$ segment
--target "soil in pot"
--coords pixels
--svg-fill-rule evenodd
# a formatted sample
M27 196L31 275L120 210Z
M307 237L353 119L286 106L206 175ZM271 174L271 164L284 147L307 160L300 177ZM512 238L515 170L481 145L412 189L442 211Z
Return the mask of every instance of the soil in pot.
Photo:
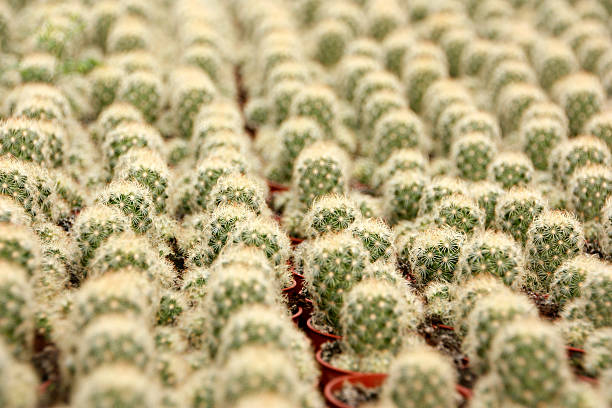
M377 400L382 386L387 376L386 374L357 374L339 377L328 383L324 390L324 394L329 406L333 408L355 408L365 403Z
M366 386L361 383L352 383L348 381L344 381L340 389L333 394L336 399L351 407L358 407L365 403L378 400L381 388L381 386L372 388Z
M341 340L341 336L339 336L329 333L327 333L317 328L317 325L313 323L314 316L311 316L306 323L306 333L311 341L313 347L316 354L320 349L323 344L328 342L333 341Z

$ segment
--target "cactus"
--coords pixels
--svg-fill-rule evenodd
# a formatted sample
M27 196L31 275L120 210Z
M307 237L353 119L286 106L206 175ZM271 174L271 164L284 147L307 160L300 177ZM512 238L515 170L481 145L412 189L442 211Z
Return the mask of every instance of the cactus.
M80 380L72 395L72 402L78 406L89 406L97 408L107 408L121 406L128 406L134 408L159 407L160 397L152 382L146 375L131 367L123 365L112 365L97 370Z
M583 348L586 340L591 333L593 332L594 328L593 324L589 321L585 319L576 319L572 320L562 319L556 323L556 326L565 343L570 346L573 347ZM564 310L561 314L565 314Z
M513 402L525 406L535 406L554 402L562 393L570 375L561 338L551 325L535 320L516 319L512 323L503 328L495 338L491 347L491 365L498 375L504 395Z
M506 288L498 278L488 275L480 275L453 287L449 294L453 301L453 309L452 313L459 336L463 337L468 331L469 316L477 303L482 299L488 296L492 293L502 291Z
M126 154L121 156L116 167L117 178L129 181L134 181L140 184L149 190L157 214L165 213L166 203L168 196L167 192L170 176L170 172L165 162L157 152L144 148L142 149L132 149Z
M569 120L570 126L570 135L576 135L581 131L585 123L595 114L599 112L605 99L603 87L597 78L590 74L582 72L578 72L567 76L557 82L553 90L556 100L564 109Z
M133 105L141 111L147 122L152 123L156 120L162 105L162 84L160 79L154 74L145 72L135 72L125 77L122 81L122 83L117 92L117 97L121 100Z
M283 271L290 255L290 243L288 237L280 228L278 224L269 218L262 216L252 219L240 221L236 224L236 228L231 232L230 239L233 243L237 244L241 243L249 247L257 248L263 252L272 266L279 269L279 274L284 275Z
M30 98L19 99L15 106L13 116L23 116L29 119L43 121L66 120L64 114L58 105L54 101L49 98L41 96L34 96ZM38 122L39 126L42 122Z
M583 133L585 134L592 135L604 142L605 142L608 147L608 149L612 149L612 113L609 111L603 111L594 115L585 123Z
M429 320L435 322L440 322L444 324L453 325L454 323L454 311L452 301L452 295L453 289L450 284L443 282L436 282L432 282L424 288L423 295L425 299L426 305L425 313Z
M372 178L372 183L374 187L380 188L399 171L417 171L425 173L427 171L428 161L424 154L419 151L411 149L398 149L393 152L383 164L376 169Z
M32 313L34 302L32 288L29 283L27 271L5 261L1 261L0 265L2 272L0 276L0 337L3 347L6 345L7 351L19 358L27 358L31 352L34 317Z
M37 163L43 162L45 158L45 150L47 142L45 133L41 130L36 121L20 118L9 118L0 125L0 136L1 148L0 153L4 155L9 154L20 159Z
M478 112L472 104L458 101L448 104L439 114L438 119L434 124L434 138L440 141L440 145L439 148L442 153L449 153L454 137L454 129L457 124L462 118L470 116Z
M573 73L578 70L579 66L578 62L571 48L563 42L556 39L547 39L538 40L535 45L533 56L534 67L537 73L539 82L544 89L549 90L554 87L557 82L566 76Z
M407 65L403 73L403 82L409 91L407 95L411 109L417 113L421 113L423 96L425 95L429 86L436 81L447 76L447 69L444 63L435 59L425 58L418 58L410 61Z
M585 343L585 353L584 366L586 371L592 375L597 376L606 370L612 367L612 356L611 352L612 348L612 328L600 328L589 335Z
M582 287L586 278L591 271L604 267L603 263L595 257L586 255L579 255L563 262L555 271L550 284L550 294L552 301L562 307L569 302L581 296L582 291Z
M487 230L475 234L472 238L467 241L463 247L459 261L459 265L457 277L457 282L463 282L473 277L489 274L499 278L504 284L515 288L519 286L521 282L520 280L524 273L524 268L523 253L521 247L509 236L500 232Z
M495 69L491 71L488 80L488 87L491 93L491 101L495 104L505 88L513 84L520 83L536 83L536 75L534 71L528 63L522 60L509 59L501 61L497 64Z
M95 142L103 143L106 139L107 134L116 129L119 125L131 123L143 123L144 119L140 111L130 104L120 102L107 106L98 116L92 137Z
M23 57L19 64L19 69L21 77L23 83L31 82L40 83L52 83L57 75L57 69L58 61L54 55L42 53L34 53L32 54L28 54Z
M576 171L582 167L596 164L607 165L612 162L612 157L606 144L602 141L589 135L574 138L559 145L552 153L552 159L556 161L552 164L553 175L557 181L558 179L566 185Z
M209 408L214 406L215 390L215 375L214 370L204 368L194 372L191 376L188 377L184 384L180 385L178 393L184 402L185 406L195 408Z
M349 196L352 201L356 204L364 218L383 218L382 198L376 197L356 191L352 191ZM0 213L0 220L1 218L1 211Z
M348 181L349 171L348 164L349 160L345 152L335 144L328 142L318 142L302 150L295 162L292 180L293 189L297 194L297 198L303 208L307 209L316 198L330 193L343 194L348 187Z
M406 104L401 94L394 91L383 90L372 93L363 106L362 112L361 125L364 130L369 132L374 131L378 124L385 115L397 112L401 112L406 110Z
M304 83L298 80L286 80L272 85L272 88L270 92L270 97L272 108L273 123L280 125L290 116L290 112L293 100L303 87Z
M370 262L373 263L379 261L395 265L395 255L393 245L393 241L392 232L386 224L379 220L375 219L366 219L360 220L354 223L351 228L354 237L360 239L363 245L370 252Z
M267 124L270 114L270 110L267 98L252 98L245 106L245 113L246 123L249 127L253 129L257 129Z
M484 180L487 176L487 168L497 154L497 148L494 142L487 136L479 132L474 132L465 134L454 142L451 149L453 158L456 164L459 175L463 178L468 180L475 181Z
M527 276L527 286L536 291L540 290L548 292L555 270L565 261L572 258L583 251L584 243L584 234L581 224L572 213L556 210L544 210L539 216L535 218L529 227L526 246L528 268L530 272Z
M187 139L191 138L195 119L201 107L211 102L217 92L216 88L209 77L195 68L181 68L174 72L172 80L172 89L171 106L176 115L177 125L177 129L180 137Z
M347 56L341 61L338 69L340 74L340 83L339 87L342 95L348 102L354 102L358 89L362 83L362 79L369 73L375 73L380 72L380 66L377 61L365 56Z
M153 342L151 334L142 323L123 317L101 317L83 332L83 340L77 344L77 372L79 376L86 375L104 366L116 364L125 364L147 373L151 365L153 353Z
M509 189L513 187L524 187L529 185L533 178L535 171L531 162L527 156L522 153L512 152L502 152L492 161L488 169L488 172L490 180L499 183L505 189Z
M497 109L498 115L500 119L500 124L505 135L509 134L518 129L524 114L529 108L533 104L548 100L541 88L533 84L520 82L518 83L513 83L505 87L498 98Z
M361 213L354 203L347 196L330 195L326 195L318 198L313 202L309 210L304 217L302 222L304 227L304 232L306 236L313 237L327 233L334 233L349 229L353 223L360 220Z
M404 57L415 41L414 31L410 28L404 27L403 28L399 28L387 36L382 44L383 52L383 60L386 69L394 74L399 78L402 77L404 65L403 63Z
M96 198L96 202L101 204L120 209L123 214L128 217L132 230L138 233L145 233L150 229L153 223L152 217L154 212L154 208L149 191L145 188L135 182L121 181L114 181L107 186Z
M301 90L292 101L290 111L292 116L302 116L314 119L319 125L327 137L333 136L333 132L334 124L337 119L338 109L338 103L335 95L329 88L319 85L312 85Z
M368 28L369 35L379 42L383 41L387 36L404 23L403 13L398 2L395 1L389 2L377 0L369 0L367 5L368 23L369 21Z
M220 54L213 46L207 45L192 45L183 51L183 59L185 64L199 68L211 78L216 84L220 84L223 65Z
M433 281L444 281L449 282L454 278L456 271L461 248L465 239L464 234L450 227L445 226L437 228L433 227L426 230L415 238L412 246L409 251L411 268L417 285L422 287Z
M531 160L534 167L538 170L547 170L549 167L549 158L555 146L559 145L567 140L566 130L561 122L552 118L534 118L528 121L523 120L520 130L520 136L523 146L524 151Z
M115 100L123 78L123 72L117 68L109 66L103 66L94 69L89 75L91 84L92 101L94 112L98 114L103 111L106 107L111 105Z
M112 131L107 134L103 144L103 148L109 173L112 176L120 158L132 149L146 147L153 150L161 151L163 144L160 134L155 128L139 123L128 123L126 124L121 124Z
M400 171L395 173L383 186L384 196L385 214L391 223L396 223L402 220L412 220L416 218L420 211L421 201L429 179L416 169L411 171Z
M278 131L278 136L281 143L281 147L277 154L276 164L272 169L270 173L270 177L279 182L285 182L289 180L293 171L294 166L294 162L304 148L314 143L323 139L322 132L317 122L312 119L303 117L297 117L286 120L281 126Z
M34 370L30 365L16 361L11 355L4 343L0 343L0 374L0 400L6 408L33 408L37 406L38 401L36 390L39 385L38 379Z
M465 184L459 179L446 176L435 177L429 184L428 182L423 191L421 200L419 204L419 216L429 214L443 198L456 194L467 195L467 189Z
M319 370L310 354L310 345L305 336L301 333L286 319L279 318L279 310L273 307L258 305L242 309L233 314L222 331L219 351L217 355L217 361L221 364L225 363L234 353L246 348L256 345L273 347L288 354L297 369L299 378L307 384L314 386L318 383Z
M340 312L343 304L344 294L362 279L370 255L358 239L353 237L351 233L347 231L334 234L327 234L314 240L306 247L304 257L304 268L305 282L313 301L318 323L329 325L332 330L338 330L340 323Z
M598 165L590 165L582 168L576 171L569 182L568 192L571 194L570 199L571 206L580 218L585 221L594 220L600 220L601 214L607 199L611 195L612 189L612 175L608 166Z
M145 23L141 19L125 16L118 19L109 32L106 44L108 51L117 53L122 52L127 52L137 50L145 50L150 48L151 44L149 43L151 36L150 31Z
M607 263L604 267L589 272L582 286L580 299L585 302L583 308L585 316L594 324L596 328L610 326L612 321L612 313L609 307L612 295L611 289L612 285L612 270Z
M440 226L447 225L465 234L469 235L484 228L485 214L474 200L462 194L452 194L443 198L434 206L433 215L433 219L436 224Z
M366 37L359 37L354 39L347 45L344 58L348 56L362 56L376 60L380 59L381 53L380 45L373 39Z
M495 210L495 223L502 231L509 234L518 242L524 244L527 240L527 233L530 226L534 219L545 209L547 205L542 196L537 191L520 187L511 189L499 198Z
M423 147L427 147L427 142L423 125L419 118L413 113L406 109L394 110L380 117L374 128L373 139L374 157L378 163L383 163L395 152L401 149L407 149Z
M27 226L4 223L0 223L0 258L6 262L13 264L17 267L22 268L27 272L28 276L33 276L40 268L42 261L42 247L39 239L33 231Z
M396 77L379 68L369 71L363 72L357 71L361 74L355 78L356 82L356 87L353 93L353 102L358 114L362 113L365 106L372 95L380 91L389 91L402 94L403 90L402 86Z
M4 196L0 196L0 223L4 223L27 226L31 224L31 218L27 214L23 208L19 203L15 201L11 198Z
M391 406L402 407L449 407L455 405L455 395L449 390L453 390L457 381L457 377L452 364L445 356L426 346L420 346L412 350L404 352L395 359L390 368L389 376L381 392L383 401L388 401Z
M527 297L508 290L493 291L493 292L477 301L467 318L467 333L463 345L462 345L475 369L482 373L492 369L499 369L500 361L493 357L499 349L495 347L494 343L502 331L511 323L517 321L521 322L526 318L537 318L537 310ZM563 351L561 346L558 351Z
M474 199L485 213L485 220L484 224L485 228L491 227L495 221L495 208L499 197L503 194L503 190L496 184L491 182L483 181L471 185L469 191L470 196Z
M256 214L258 214L267 209L265 201L267 195L262 184L258 179L246 175L236 174L229 174L220 177L210 192L207 207L209 211L213 210L222 204L232 204L243 205Z
M313 40L314 48L313 53L314 59L321 63L323 66L330 67L335 65L341 60L351 36L351 32L345 24L334 19L320 21L313 29Z
M475 36L471 29L458 28L451 28L442 35L440 39L440 43L442 48L445 52L449 67L449 75L452 77L458 77L460 73L460 65L463 53L468 44L474 41Z

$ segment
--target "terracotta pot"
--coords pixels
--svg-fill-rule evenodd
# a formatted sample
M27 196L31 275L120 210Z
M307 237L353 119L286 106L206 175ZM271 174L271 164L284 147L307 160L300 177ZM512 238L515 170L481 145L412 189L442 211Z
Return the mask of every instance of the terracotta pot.
M287 295L288 298L291 299L297 296L297 295L301 289L301 287L298 291L298 283L296 279L294 278L292 283L289 287L282 289L282 291L283 295Z
M297 312L292 315L292 320L294 323L295 324L299 326L300 321L303 313L303 308L299 306Z
M306 322L307 329L306 332L307 335L311 341L316 354L320 349L322 344L327 342L341 340L341 337L336 335L324 333L316 329L312 325L312 317L309 317Z
M282 184L269 180L267 180L267 184L271 193L288 191L289 190L289 186Z
M574 347L568 346L566 346L566 350L568 354L570 357L574 355L584 355L585 353L586 352L582 349Z
M334 378L324 387L324 396L329 406L333 408L354 408L340 401L335 397L335 393L341 389L346 380L352 384L361 384L367 388L376 388L382 386L387 378L387 374L374 374L360 373L358 374L348 375ZM472 391L465 387L458 385L455 386L456 392L459 393L464 400L469 401L472 396Z
M307 325L307 321L309 320L312 315L313 309L313 304L311 300L310 299L306 299L306 304L303 308L303 313L301 317L300 326L302 328L308 333Z
M302 243L304 240L303 238L291 237L290 236L290 240L293 247L294 247Z
M366 375L381 375L376 373L364 373L351 371L338 368L323 360L322 355L322 350L320 350L316 353L315 357L321 369L321 375L319 384L322 389L331 381L339 377L347 376Z
M384 382L386 380L387 374L355 374L353 375L349 375L338 377L329 382L324 389L324 395L329 407L336 408L354 408L342 402L335 397L335 393L341 389L346 380L352 384L361 384L368 388L375 388L381 386Z

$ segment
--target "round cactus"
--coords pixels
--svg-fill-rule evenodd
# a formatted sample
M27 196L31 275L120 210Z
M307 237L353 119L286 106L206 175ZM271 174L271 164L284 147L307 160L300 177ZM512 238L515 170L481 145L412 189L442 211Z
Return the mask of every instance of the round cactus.
M131 105L126 103L118 102L108 106L98 116L92 137L94 141L102 143L106 140L106 135L117 128L120 124L137 123L143 123L144 121L141 112Z
M109 32L106 44L107 49L111 52L127 52L137 50L144 50L150 48L149 39L152 37L150 31L145 23L140 19L133 17L125 16L118 19Z
M363 107L361 122L362 128L366 131L370 132L374 130L385 115L397 112L401 112L406 110L406 105L404 100L400 93L393 91L385 90L381 90L371 94Z
M355 79L356 87L353 92L353 102L358 114L361 114L369 98L375 93L381 91L389 91L397 93L401 93L403 89L397 78L391 74L383 70L378 65L378 69L368 70L364 72L358 71L359 75Z
M419 171L425 173L427 173L428 161L424 154L417 150L411 149L398 149L393 152L382 165L375 170L372 179L372 183L374 187L380 188L399 171Z
M449 282L454 278L456 271L461 248L465 239L464 234L450 227L444 226L439 228L429 228L415 238L410 251L410 262L412 270L418 286L424 286L433 281L444 281Z
M537 317L537 310L527 297L508 290L495 291L477 301L467 319L467 325L468 329L463 346L474 367L481 373L486 371L490 368L494 369L499 367L500 362L492 357L496 352L493 343L500 333L510 323L514 321L523 321L524 318ZM493 366L494 361L498 366ZM563 351L561 346L559 351Z
M172 88L171 105L177 120L177 128L179 135L183 138L188 139L192 137L194 120L201 107L211 102L217 92L213 82L208 76L200 71L196 68L181 68L174 72L172 80Z
M509 189L516 186L524 187L530 184L534 175L534 169L532 164L528 157L522 153L512 152L501 152L491 163L488 170L490 180L499 183L505 189Z
M114 102L118 92L124 74L120 69L108 66L103 66L94 69L89 75L91 86L92 100L94 112L98 114Z
M600 374L604 371L612 367L612 328L601 328L590 334L585 343L585 357L584 362L585 370L592 375L596 376Z
M145 233L150 229L153 223L152 217L154 212L154 208L149 191L145 188L135 182L119 180L121 181L115 181L108 185L106 189L99 194L96 201L101 204L120 209L123 214L129 218L132 229L138 233Z
M535 218L545 209L547 205L542 196L537 191L524 188L513 188L499 198L495 210L495 223L502 231L511 235L516 240L522 244L526 243L528 229Z
M281 230L278 224L269 218L260 216L253 219L241 221L236 224L236 228L231 233L230 240L234 243L241 243L249 247L254 247L262 250L272 265L277 268L283 269L288 261L290 253L290 243L288 238L285 233Z
M526 278L526 285L534 290L548 292L554 272L564 261L572 258L583 250L584 244L584 234L581 224L572 214L557 210L545 210L534 219L529 228L526 242L527 264L530 272Z
M224 67L219 53L213 46L207 45L193 45L184 50L183 57L185 64L197 67L209 76L216 84L220 84L221 78L221 71Z
M535 406L555 401L563 391L564 385L568 382L570 374L561 338L553 327L537 320L531 320L515 319L513 323L503 328L495 338L491 347L491 365L499 376L504 395L515 403L526 406Z
M0 153L4 155L9 154L20 159L37 163L43 162L45 158L45 150L47 142L46 135L39 126L37 122L22 118L9 118L0 125L0 138L1 148Z
M412 60L407 64L403 73L403 82L408 90L408 99L412 110L420 114L422 107L422 103L423 97L432 83L439 79L447 76L447 68L445 64L435 59L425 58L421 58Z
M480 275L460 284L450 287L451 290L449 294L453 301L453 310L452 314L460 336L464 336L468 330L469 316L477 303L482 299L492 293L505 290L506 288L500 280L490 275Z
M395 257L393 245L393 239L392 232L387 225L377 219L365 219L354 223L351 228L354 237L360 239L365 248L370 252L370 262L374 263L378 261L395 264Z
M533 55L534 61L534 66L537 73L539 81L543 88L550 90L560 80L564 77L577 71L579 67L578 62L571 48L562 41L555 39L546 38L540 40L536 43Z
M464 135L455 141L452 146L452 155L456 165L459 174L462 178L473 181L484 180L487 176L487 168L497 154L497 148L494 142L486 135L479 132L472 132Z
M612 162L612 157L606 144L601 140L589 135L577 137L560 144L552 153L552 160L555 160L552 165L553 175L556 179L561 181L566 185L576 171L582 167L596 164L607 165Z
M73 392L72 399L73 403L82 406L90 406L98 408L107 408L119 406L127 406L135 408L156 407L160 406L160 397L152 382L146 375L131 367L122 365L113 365L98 369L88 376L81 379Z
M607 199L612 192L612 175L608 166L598 165L590 165L582 168L576 171L569 182L568 192L571 194L570 199L571 205L574 210L581 219L586 221L593 220L600 220L601 214Z
M340 322L340 313L343 303L345 293L358 282L362 279L365 267L368 263L370 255L358 239L353 237L351 233L347 231L335 234L327 234L314 240L305 248L304 261L304 272L306 285L312 298L319 323L329 325L332 330L338 330Z
M152 123L156 120L162 105L162 94L163 86L161 80L155 74L144 72L135 72L123 78L121 86L119 87L117 97L121 100L133 105L141 111L147 122Z
M490 274L499 278L505 284L512 287L517 287L524 272L524 266L523 253L521 247L509 236L501 232L491 231L487 230L476 234L469 240L464 245L461 253L457 278L458 283L470 278L484 274Z
M434 138L440 141L439 150L444 154L448 153L455 138L454 130L458 122L463 118L478 113L476 107L469 103L459 101L451 103L440 112L438 119L434 124ZM464 130L469 133L470 128Z
M347 44L351 36L351 33L347 26L341 22L334 19L328 19L320 22L313 29L314 58L325 66L334 66L339 62L344 54Z
M469 191L470 196L474 199L485 213L485 224L484 222L485 229L491 227L495 221L495 209L498 199L504 192L498 184L485 181L471 184Z
M488 81L488 87L491 93L491 99L494 104L497 103L499 97L503 92L506 87L516 83L536 83L536 76L532 68L526 61L509 59L500 62L490 74L490 77Z
M11 198L4 196L0 196L0 223L6 223L18 225L22 225L27 226L31 224L31 219L20 204Z
M43 251L41 243L36 234L27 226L4 223L0 223L0 259L15 265L17 267L22 268L27 272L28 276L33 276L41 267Z
M549 158L554 148L559 144L565 141L567 138L566 130L562 123L552 118L535 118L528 121L523 120L520 130L520 136L524 151L530 159L536 169L541 170L547 170L549 167Z
M579 255L563 262L556 270L550 282L550 294L552 301L562 307L569 302L576 298L580 297L582 292L582 287L586 278L591 271L604 267L603 263L595 257L587 255Z
M214 209L223 204L232 204L243 205L255 213L258 214L267 209L265 202L267 195L260 181L250 176L239 174L229 174L220 177L210 192L207 207L209 211Z
M612 113L609 111L603 111L592 116L589 121L585 123L583 133L594 136L606 143L609 149L612 148Z
M373 141L374 157L378 163L384 162L396 151L400 149L412 148L427 147L427 142L423 125L419 118L409 110L403 109L394 110L380 117L374 129Z
M306 236L313 237L327 233L336 233L350 228L352 224L360 219L361 213L354 203L348 197L335 195L325 195L315 200L303 220L304 230Z
M419 213L424 190L429 179L419 171L413 170L411 171L400 171L395 173L392 178L385 182L383 189L384 193L385 214L391 223L395 223L402 220L411 220L417 217Z
M395 407L441 407L452 406L455 402L455 395L449 390L453 390L457 381L457 377L453 365L445 356L426 346L421 346L401 354L395 359L390 368L389 376L381 392L383 401L388 401Z
M0 339L10 353L20 358L27 358L31 352L34 321L32 310L34 303L32 288L29 283L27 272L19 267L2 261L0 265L2 269L0 276Z
M6 408L33 408L37 406L38 400L36 390L39 385L39 381L34 370L29 364L25 364L17 361L13 358L3 342L0 346L0 373L2 373L0 381L0 400Z
M476 231L481 230L484 226L485 216L482 210L474 200L462 194L450 194L452 195L442 198L434 208L433 213L434 222L438 225L447 225L465 234L470 235Z
M568 75L568 76L557 82L553 90L557 102L564 108L570 123L570 135L576 135L581 131L585 123L595 114L599 112L603 104L605 98L602 86L598 79L592 75L583 72Z
M529 108L533 104L546 101L547 98L543 91L537 85L526 83L512 83L504 88L498 99L497 110L501 126L505 134L509 134L518 129L524 114Z
M291 106L293 100L303 87L304 83L298 80L286 80L272 85L272 89L269 91L272 108L273 122L277 125L282 124L290 115Z
M456 194L467 195L467 189L463 181L457 178L445 176L441 176L436 178L435 178L425 186L419 206L419 216L429 214L443 198Z
M581 294L580 299L584 300L584 313L593 324L597 327L611 326L612 318L612 313L609 306L611 301L612 293L611 289L612 285L612 270L606 263L605 267L589 272L581 289Z
M452 285L445 282L436 282L432 282L424 288L423 295L426 303L425 314L428 319L433 322L441 322L445 324L452 325L454 324L454 312L452 300Z
M330 138L333 134L334 123L337 119L338 109L338 103L335 95L332 90L324 86L314 85L303 89L298 93L292 101L290 111L292 116L300 116L309 117L315 120L319 125L325 134Z

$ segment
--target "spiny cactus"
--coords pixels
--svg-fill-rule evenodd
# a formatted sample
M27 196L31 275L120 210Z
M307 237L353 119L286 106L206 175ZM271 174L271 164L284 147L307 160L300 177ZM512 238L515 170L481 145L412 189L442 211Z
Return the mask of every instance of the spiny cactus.
M150 45L151 33L147 25L140 19L133 17L123 16L116 22L110 30L107 39L106 46L108 51L116 53L150 49Z
M374 140L373 144L374 152L374 158L380 163L384 162L396 151L400 149L427 147L427 141L423 125L419 118L413 113L406 109L394 110L380 117L374 128Z
M539 321L519 318L504 327L495 338L491 347L491 366L498 375L504 396L515 403L526 406L535 406L554 402L559 397L568 381L570 374L561 338L551 325Z
M524 151L530 159L536 169L541 170L547 170L549 167L550 155L555 147L567 139L566 129L561 122L552 118L535 118L526 121L524 120L520 128L520 136Z
M182 138L189 139L192 135L194 120L202 105L205 105L211 102L217 92L214 84L208 76L195 68L181 68L173 73L172 84L172 88L171 105L176 116L178 133Z
M570 135L576 135L581 131L584 125L592 116L600 111L604 101L605 97L603 88L597 77L584 72L578 72L567 76L556 83L553 91L556 101L563 107L570 122Z
M456 165L459 175L465 179L475 181L484 180L487 176L487 168L497 154L497 147L490 137L479 132L474 132L465 134L454 142L451 148L451 153Z
M592 256L584 255L579 255L571 259L564 261L557 269L554 274L550 283L550 291L551 299L558 305L563 306L572 300L581 296L583 284L590 272L599 268L603 268L604 264L598 259Z
M163 86L161 80L155 74L144 72L135 72L122 79L122 83L118 90L117 97L121 100L129 103L133 105L141 111L144 117L149 123L153 123L157 118L163 102L162 97Z
M467 279L485 274L490 274L498 278L505 284L512 287L518 287L521 282L520 279L524 273L524 259L521 247L509 236L500 232L487 230L475 234L472 238L467 241L463 247L459 261L459 266L457 278L457 282L462 282Z
M434 124L433 133L435 139L439 140L441 145L438 147L441 153L449 153L454 138L454 129L457 123L463 118L474 113L478 113L477 109L470 103L462 101L456 101L448 105L440 112L437 120Z
M583 133L588 135L592 135L596 137L606 143L609 149L612 149L612 111L603 111L596 114L591 117L588 122L586 122L584 126Z
M419 204L419 217L430 213L443 198L456 194L460 194L467 195L467 188L465 183L460 179L447 176L438 176L440 177L433 178L430 183L427 183L423 191L421 200Z
M454 311L452 301L453 288L451 284L444 282L437 282L433 281L424 288L423 295L426 303L425 314L428 319L434 322L441 322L448 325L454 325Z
M436 59L426 58L417 58L409 61L403 72L403 82L408 90L407 95L411 109L420 114L422 107L422 103L423 97L432 83L439 79L447 76L447 68L445 63Z
M420 210L421 201L423 197L423 193L428 181L427 177L417 170L396 172L385 184L383 188L384 194L385 212L390 222L395 223L402 220L412 220L419 214Z
M385 115L395 112L406 111L406 104L401 94L397 92L388 90L381 90L371 94L363 107L361 121L361 125L363 129L369 132L374 130Z
M455 396L453 392L457 379L452 363L444 356L436 351L426 346L421 346L401 354L394 360L390 368L389 376L382 389L382 399L390 402L391 406L400 407L446 407L455 404Z
M42 260L42 245L37 235L28 226L5 223L0 223L0 259L15 265L17 268L22 268L27 272L28 276L33 276L41 266Z
M424 231L414 239L410 252L410 265L418 286L424 286L432 281L451 281L455 275L461 248L465 239L464 234L448 226L432 227Z
M537 318L537 310L526 296L507 290L492 291L489 295L478 300L467 318L467 333L463 345L462 345L475 369L482 373L487 371L491 368L499 368L492 365L494 361L498 364L500 363L491 357L496 351L492 344L504 327L513 321L521 321L525 318Z
M601 140L589 135L577 137L560 144L552 153L552 160L555 160L552 167L554 177L567 185L574 173L580 168L585 166L598 164L607 165L612 161L611 155L606 144Z
M453 301L453 315L458 331L459 336L463 337L468 332L469 315L477 303L482 299L492 293L507 289L499 279L489 275L481 275L473 278L464 283L458 284L449 288L452 289L449 294Z
M350 228L353 223L361 219L361 213L354 203L347 196L331 195L326 195L318 198L313 202L309 210L304 217L302 222L305 235L311 237L315 237L327 233L336 233Z
M145 233L150 229L153 223L152 217L154 214L155 209L148 189L135 182L119 180L111 183L97 196L96 201L101 204L120 209L123 214L129 218L132 229L138 233Z
M612 270L607 263L604 267L594 270L588 273L585 281L582 287L580 299L584 300L584 313L593 323L597 327L611 326L612 320L612 312L609 306L612 298Z
M260 249L268 259L271 265L277 268L283 269L288 261L290 253L290 243L288 237L280 228L278 224L269 218L264 216L260 216L253 219L245 220L238 222L235 229L231 232L230 239L234 244L241 243L248 247L252 247Z
M256 214L259 214L267 209L265 201L268 192L264 190L264 185L260 180L250 176L239 174L228 174L220 177L210 192L207 207L209 211L212 210L222 204L236 204L245 206Z
M98 116L92 137L95 142L103 143L106 139L107 134L116 129L119 125L131 123L144 123L144 119L140 111L131 105L123 102L114 103L103 110Z
M319 125L325 134L329 137L333 136L333 128L334 124L337 119L338 107L338 103L334 93L327 87L318 85L314 85L303 89L293 98L290 110L292 116L302 116L314 119Z
M83 334L83 340L77 344L77 373L81 376L86 375L103 366L122 363L146 373L150 370L153 354L153 340L151 334L143 323L123 317L114 317L110 316L101 318L87 327Z
M186 65L190 65L199 68L204 72L218 85L220 85L222 71L224 68L220 53L213 46L207 45L192 45L184 50L182 57Z
M469 194L478 204L485 213L485 224L484 222L485 229L491 227L495 221L495 209L498 199L504 192L499 185L495 183L484 181L470 185Z
M366 265L368 264L370 255L358 239L353 237L351 233L347 231L334 234L327 234L316 239L305 248L304 261L304 272L306 285L312 297L315 310L317 314L318 323L329 325L332 330L338 330L340 322L340 313L343 303L345 293L351 289L354 285L362 279Z
M217 355L217 361L222 364L228 360L234 352L256 345L265 346L272 346L288 354L297 368L300 379L310 385L317 385L319 371L310 353L310 344L306 337L302 334L290 323L288 319L284 319L279 316L280 311L273 307L261 305L253 305L252 307L244 308L233 314L222 331L219 351Z
M360 239L365 248L370 252L370 262L373 263L379 261L395 265L395 257L392 232L387 225L377 219L366 219L360 220L354 223L351 228L354 237Z
M569 182L568 192L571 194L570 199L571 206L580 218L585 221L594 220L600 220L605 203L612 192L612 174L608 166L598 165L590 165L582 168L576 171Z
M307 209L316 198L331 193L342 194L347 190L349 173L348 162L348 158L345 152L335 144L328 142L318 142L302 150L295 163L292 179L292 183L301 207Z
M273 119L273 123L280 126L290 115L292 102L295 97L300 91L304 85L303 81L295 80L286 80L272 85L270 92L271 107Z
M368 37L359 37L353 39L347 46L343 59L349 56L362 56L376 60L379 60L381 53L380 45L373 39Z
M350 39L351 33L347 26L341 22L334 19L328 19L320 22L313 28L313 42L314 46L313 57L323 65L328 67L336 65L341 59L345 51L346 46Z
M366 12L368 15L368 31L371 37L372 37L378 41L382 41L397 28L401 26L404 21L403 13L398 1L387 2L378 0L370 0L367 4Z
M154 383L146 375L131 367L119 364L98 369L88 376L81 378L72 394L72 401L79 406L90 406L98 408L107 408L119 406L127 406L135 408L160 407L160 395L153 385Z
M491 93L491 101L495 104L505 88L517 83L536 83L536 75L534 71L528 63L521 60L508 59L499 62L491 72L488 78L488 87Z
M0 400L6 408L33 408L37 406L38 401L36 390L39 384L39 381L34 370L30 365L16 361L11 355L4 343L0 343L0 374Z
M118 125L115 129L107 133L103 145L103 149L110 175L112 176L118 161L122 156L126 154L132 149L146 147L153 150L161 151L163 144L160 134L155 128L141 123L128 123Z
M45 158L45 153L47 146L46 136L35 121L22 118L9 118L0 125L0 136L1 148L0 152L4 155L9 154L20 159L37 163L42 163Z
M538 40L535 45L533 56L534 67L537 73L539 81L543 88L549 90L560 80L564 77L578 70L579 66L578 62L571 48L560 40L547 38Z
M438 204L434 207L432 215L435 223L441 226L447 225L463 233L469 235L484 228L485 214L479 206L476 201L465 195L461 194L452 194L441 199Z
M585 343L585 355L584 364L586 371L595 376L612 367L612 328L600 328L589 335Z
M510 84L504 88L499 97L497 105L497 112L500 119L500 124L505 134L509 134L518 129L524 114L532 104L543 102L547 100L546 94L536 85L528 83L519 82Z
M346 56L340 63L338 69L340 77L340 83L339 87L342 95L348 102L353 102L358 88L360 87L361 81L368 73L379 71L380 67L379 63L371 58L363 56Z
M534 290L548 291L556 269L565 261L582 252L584 245L584 233L580 223L573 214L557 210L545 210L531 222L528 232L526 246L528 268L530 272L526 277L526 285Z
M19 358L28 358L32 346L34 318L32 311L34 304L32 289L28 280L28 276L27 272L18 266L2 261L0 265L2 269L0 276L0 338L4 346L8 347L7 351Z
M120 69L109 66L103 66L94 69L89 75L89 77L91 84L92 102L94 110L94 113L99 113L114 102L124 74Z
M428 167L428 161L424 154L417 150L411 149L397 149L392 153L382 165L378 166L374 172L372 179L372 183L374 187L380 188L399 171L404 171L417 170L426 174Z
M353 100L353 104L358 114L361 114L370 97L374 94L380 91L389 91L401 94L403 90L402 86L396 77L378 67L378 69L370 70L357 76L356 81L356 88L354 89Z
M495 210L495 223L502 231L511 235L516 240L522 244L526 243L528 229L533 221L547 206L541 194L534 190L520 187L511 189L499 198Z
M6 196L0 196L0 222L18 225L22 225L26 226L30 225L32 220L27 214L21 205L13 199Z
M509 189L516 186L520 186L524 187L530 184L534 175L534 169L532 164L525 154L514 152L502 152L492 161L488 169L489 179L498 183L505 189Z

